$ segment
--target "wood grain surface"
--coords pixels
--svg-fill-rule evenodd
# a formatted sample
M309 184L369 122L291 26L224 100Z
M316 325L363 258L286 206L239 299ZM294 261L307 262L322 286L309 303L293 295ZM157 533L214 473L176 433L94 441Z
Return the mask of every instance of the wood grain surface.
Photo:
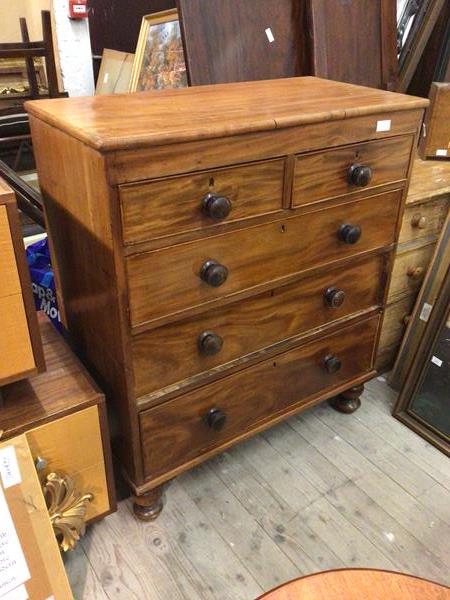
M393 265L391 281L388 296L388 302L391 303L403 295L407 295L412 292L417 293L421 286L424 279L435 248L435 241L422 246L409 249L403 248L401 253L397 254Z
M140 416L145 473L150 479L166 473L168 479L171 470L193 459L210 449L220 445L267 421L267 425L278 414L313 397L369 371L372 365L372 357L379 320L378 316L290 351L219 381L143 412ZM204 420L209 410L214 408L221 409L226 415L227 421L222 431L215 431L207 426ZM324 367L324 358L331 354L337 356L342 362L341 370L334 374L329 374Z
M359 600L364 597L373 600L425 600L447 600L450 596L450 588L412 576L393 572L364 569L343 569L340 570L318 573L296 580L262 596L260 600L340 600L344 598L348 600Z
M29 430L26 435L33 457L41 457L48 461L46 472L58 472L67 474L74 480L77 490L84 493L92 493L94 498L88 505L86 516L87 520L108 514L111 508L104 455L98 405L95 405Z
M405 210L399 237L399 244L404 243L424 238L431 236L438 237L448 214L450 206L450 194L449 196L426 202L420 204L408 205Z
M208 171L201 173L139 184L121 186L120 193L122 212L123 236L125 244L199 230L203 232L220 232L223 223L243 221L252 217L268 214L281 210L283 203L285 160L275 160L232 168ZM209 192L227 197L231 204L231 211L228 217L220 221L216 221L206 215L202 210L202 200Z
M0 204L0 251L2 259L1 265L0 288L0 298L11 295L21 293L21 288L12 239L8 218L6 206Z
M384 312L384 317L379 344L380 352L384 351L393 347L398 347L407 325L407 320L410 316L414 304L415 292L403 297L388 305Z
M202 139L187 141L181 143L121 150L113 153L106 153L105 157L108 167L108 179L112 184L132 182L189 172L271 158L376 139L387 139L393 136L409 134L416 135L423 116L423 108L393 112L385 110L373 114L351 117L344 120L328 120L297 125L294 114L291 118L292 126L286 116L286 127L274 130L251 132L241 135L234 135L215 138L214 143L206 142ZM390 131L377 131L378 121L390 121Z
M138 397L197 374L208 371L213 368L315 328L324 326L358 312L371 310L382 302L385 282L385 256L377 256L340 268L328 269L324 272L266 292L262 294L201 315L158 328L135 336L132 343L135 393ZM219 353L211 356L205 356L198 350L198 338L201 332L211 331L223 339L223 347ZM332 286L345 292L344 304L337 308L330 308L325 301L325 292Z
M26 108L31 114L87 144L104 151L164 144L262 131L316 122L345 119L358 116L426 107L429 100L309 77L204 86L121 95L47 100L26 103Z
M331 150L303 155L296 158L292 205L298 206L348 194L362 192L360 188L348 182L347 176L349 167L359 164L372 168L372 178L369 184L363 189L371 189L384 184L398 182L405 180L407 176L413 139L412 135L403 137L362 143Z
M408 194L406 202L408 205L440 196L450 196L450 161L427 161L416 158L414 162Z
M1 328L0 343L0 385L4 385L34 372L36 367L29 332L26 314L23 301L22 293L0 297L0 311L2 324Z
M249 289L257 290L259 286L272 284L276 281L281 283L289 277L315 267L389 245L394 242L401 197L401 192L391 192L386 194L270 223L206 239L129 257L127 261L131 313L131 324L135 326L198 306L211 306L231 299L239 293ZM228 279L221 287L213 288L199 278L201 266L210 259L217 260L229 269ZM349 245L339 241L337 234L339 227L345 223L358 224L362 229L362 237L356 245Z
M434 158L438 157L450 159L450 83L436 82L431 84L430 95L430 105L427 110L419 150L422 158Z

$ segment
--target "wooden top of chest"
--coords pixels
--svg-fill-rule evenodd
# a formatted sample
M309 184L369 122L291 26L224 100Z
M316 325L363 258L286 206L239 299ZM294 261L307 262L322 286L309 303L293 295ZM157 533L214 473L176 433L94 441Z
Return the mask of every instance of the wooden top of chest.
M208 139L259 131L265 131L317 122L346 119L351 117L427 107L428 100L405 95L311 77L202 86L180 89L116 95L32 101L25 105L30 114L99 150L110 151L176 143L198 139Z

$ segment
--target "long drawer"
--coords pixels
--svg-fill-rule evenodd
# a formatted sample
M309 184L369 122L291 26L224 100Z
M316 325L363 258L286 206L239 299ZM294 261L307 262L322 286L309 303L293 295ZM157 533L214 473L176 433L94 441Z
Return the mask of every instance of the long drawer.
M239 221L280 211L283 207L285 160L280 159L247 165L213 170L149 182L120 186L120 192L124 243L129 244L160 237L200 230L201 232L220 231L222 224Z
M226 298L230 301L234 295L250 289L256 293L258 286L270 286L275 282L280 283L297 274L334 261L351 257L364 252L387 246L394 242L401 196L401 191L395 191L325 209L209 238L132 256L127 259L128 282L130 299L131 325L135 326L200 305L205 308ZM229 275L221 286L215 287L200 277L215 260L214 274L223 279L224 267ZM348 225L361 228L361 236L357 243L349 243L342 240L342 228Z
M365 184L363 189L370 189L378 186L407 179L408 168L413 139L411 135L383 140L366 142L299 156L296 158L292 205L299 206L361 191L362 187L357 184ZM355 180L359 183L352 182L349 176L349 169L357 169L362 167L369 168L371 172L370 181ZM357 173L353 171L355 179Z
M366 373L372 368L373 352L379 320L376 316L321 339L297 348L141 413L140 426L145 478L155 478L163 474L170 478L170 472L194 460L206 452L216 449L297 406L301 408L302 402L309 402ZM336 372L328 372L326 366L331 357L339 358L341 366Z
M375 307L382 302L385 284L385 256L375 256L344 268L340 267L301 279L295 282L234 303L229 306L209 311L199 316L163 326L134 336L132 343L135 389L136 396L141 396L198 374L307 331L325 325L354 313Z

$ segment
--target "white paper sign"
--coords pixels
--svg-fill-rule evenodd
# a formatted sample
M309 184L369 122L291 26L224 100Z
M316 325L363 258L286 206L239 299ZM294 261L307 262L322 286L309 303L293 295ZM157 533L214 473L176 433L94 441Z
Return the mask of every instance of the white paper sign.
M2 595L0 600L29 600L29 596L26 588L24 584L21 585L10 592L3 596Z
M429 318L433 307L428 303L424 302L419 318L423 321L427 323Z
M431 362L439 367L441 367L443 363L443 361L437 357L432 355Z
M265 31L267 37L269 42L272 43L275 41L274 35L273 34L271 28L267 28Z
M445 157L447 156L447 150L445 149L439 149L437 150L436 151L436 156Z
M26 562L4 493L2 486L0 484L0 598L15 589L31 578Z
M381 121L377 121L377 126L376 131L379 132L385 132L390 131L391 127L391 120L379 120Z
M0 450L0 474L2 479L3 485L5 489L18 484L22 481L19 467L14 446L7 446Z

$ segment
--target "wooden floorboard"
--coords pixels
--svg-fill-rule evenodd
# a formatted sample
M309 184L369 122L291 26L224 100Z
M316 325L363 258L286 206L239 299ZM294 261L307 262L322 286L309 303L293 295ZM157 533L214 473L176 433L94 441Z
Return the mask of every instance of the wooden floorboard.
M129 500L121 501L117 513L90 527L78 548L66 557L65 562L76 600L205 600L250 600L285 581L309 573L340 567L369 567L396 570L450 584L450 462L444 455L391 416L395 395L382 377L369 383L363 397L362 407L352 415L337 414L325 403L237 446L177 479L167 488L165 510L156 522L145 524L134 519Z

